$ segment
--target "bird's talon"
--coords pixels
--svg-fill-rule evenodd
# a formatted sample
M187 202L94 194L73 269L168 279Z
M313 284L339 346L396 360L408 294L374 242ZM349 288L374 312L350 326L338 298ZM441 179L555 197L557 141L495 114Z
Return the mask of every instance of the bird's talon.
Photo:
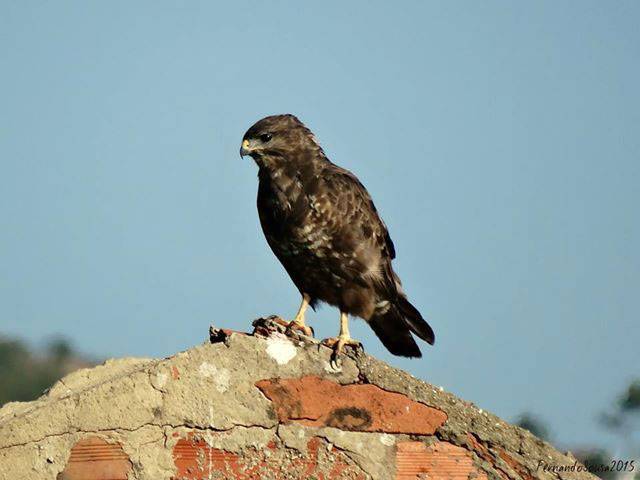
M342 360L336 356L335 357L335 352L333 353L330 360L330 365L333 370L337 371L341 370Z
M346 336L339 336L325 339L321 343L333 349L331 357L331 366L338 366L342 363L339 356L343 351L345 346L349 346L353 347L356 351L362 348L362 344L358 341Z
M305 335L309 337L314 337L314 333L312 328L298 321L294 320L288 323L286 328L286 332L300 331Z

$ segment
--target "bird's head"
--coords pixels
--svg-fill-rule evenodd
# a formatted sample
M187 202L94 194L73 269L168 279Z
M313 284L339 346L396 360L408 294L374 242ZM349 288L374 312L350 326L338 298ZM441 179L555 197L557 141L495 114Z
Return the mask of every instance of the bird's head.
M279 159L286 161L295 157L299 157L301 153L321 150L312 133L296 116L289 114L267 116L257 122L245 133L240 150L241 157L250 156L260 165L268 164Z

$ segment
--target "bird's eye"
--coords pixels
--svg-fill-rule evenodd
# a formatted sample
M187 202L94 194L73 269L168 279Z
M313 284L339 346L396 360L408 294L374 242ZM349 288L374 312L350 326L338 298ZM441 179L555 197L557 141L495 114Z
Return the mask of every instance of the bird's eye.
M271 133L267 133L260 135L260 137L259 137L262 142L265 143L269 142L272 138L272 134Z

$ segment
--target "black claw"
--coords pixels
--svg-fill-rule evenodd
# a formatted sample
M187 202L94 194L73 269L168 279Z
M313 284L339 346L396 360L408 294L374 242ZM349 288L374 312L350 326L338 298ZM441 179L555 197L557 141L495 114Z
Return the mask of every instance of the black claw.
M342 362L342 361L336 353L335 350L331 356L330 363L331 367L335 370L339 370L341 368Z

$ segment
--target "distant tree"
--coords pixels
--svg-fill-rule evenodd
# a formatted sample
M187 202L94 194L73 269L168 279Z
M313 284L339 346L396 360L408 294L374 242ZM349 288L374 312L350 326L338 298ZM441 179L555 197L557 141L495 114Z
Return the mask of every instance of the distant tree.
M541 439L549 441L549 431L546 425L540 418L533 414L529 412L524 412L517 418L515 424L520 427L529 431L536 436Z
M0 339L0 404L15 400L29 400L35 397L37 393L43 390L47 385L43 383L43 375L34 368L30 353L24 344L18 340Z
M58 360L63 361L71 357L73 353L73 349L70 343L66 339L62 338L55 338L50 340L47 346L48 351L50 356Z
M63 376L75 368L92 365L96 363L82 358L74 351L69 342L63 339L52 340L42 354L34 353L21 341L0 336L0 406L10 401L28 401L36 398Z
M640 379L636 379L631 381L624 391L620 394L610 410L600 414L599 419L600 423L606 428L620 436L622 448L622 455L628 455L628 459L635 459L637 471L640 467L640 461L637 460L640 455L640 448L637 441L638 433L640 430L639 424L640 416ZM620 474L620 478L631 478L628 472L627 475ZM632 478L640 480L640 471ZM617 460L626 460L625 457ZM616 478L615 474L614 476L608 478ZM601 478L606 478L603 474Z
M637 443L637 437L640 430L640 379L634 379L618 397L611 409L600 414L599 419L600 423L606 428L620 436L623 444L628 454L636 456L640 455L640 449Z
M590 450L576 454L576 458L587 467L597 476L605 480L614 480L618 475L618 473L614 471L599 471L611 465L612 457L607 451L598 448L596 449Z
M619 399L618 404L620 409L626 412L631 412L636 413L640 412L640 379L636 379L631 382L627 389L627 391L623 393Z
M24 344L20 341L7 339L0 337L0 365L9 366L15 365L19 363L19 361L28 355L28 351Z

